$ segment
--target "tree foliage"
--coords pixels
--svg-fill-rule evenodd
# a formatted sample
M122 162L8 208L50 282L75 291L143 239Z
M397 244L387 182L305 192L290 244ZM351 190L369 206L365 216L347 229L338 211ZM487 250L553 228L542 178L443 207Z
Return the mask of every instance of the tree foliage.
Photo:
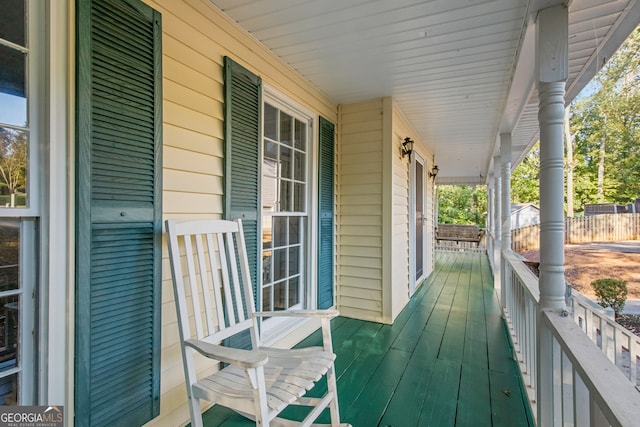
M573 205L576 211L584 210L584 204L599 203L610 203L627 204L640 197L640 26L628 38L571 106L570 133L573 152L573 174ZM539 150L537 144L524 160L514 169L512 177L512 202L539 202Z
M571 125L572 132L575 136L574 154L575 158L575 205L582 206L586 203L628 203L640 197L640 28L637 28L596 76L592 84L592 93L588 96L580 99L574 104Z
M3 186L8 194L14 194L21 190L24 190L26 183L27 153L27 138L24 132L4 128L0 128L0 192Z
M628 290L626 281L612 278L605 278L593 281L591 284L594 289L598 302L603 308L611 307L614 311L616 319L620 314L626 302Z
M463 186L446 185L437 187L438 201L438 223L443 224L475 224L485 228L487 205L487 197L486 188L481 186Z
M540 148L537 142L521 163L514 169L512 174L511 199L512 203L532 203L539 204L539 183L540 161Z

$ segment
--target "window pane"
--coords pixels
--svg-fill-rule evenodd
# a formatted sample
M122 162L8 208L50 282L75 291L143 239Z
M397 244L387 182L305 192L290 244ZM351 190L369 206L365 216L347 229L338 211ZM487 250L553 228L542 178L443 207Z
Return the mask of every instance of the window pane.
M0 219L0 292L17 289L20 287L19 280L20 226L18 220L10 219Z
M26 206L26 201L27 151L27 141L28 137L26 132L0 127L0 207L22 207Z
M0 10L2 11L0 14L0 38L7 40L11 42L22 46L26 46L25 29L26 29L25 20L25 0L0 0Z
M292 150L289 148L281 145L280 150L280 177L288 179L292 179Z
M271 221L271 217L265 216L264 215L262 223L262 233L263 249L269 249L272 247L273 231Z
M281 181L280 188L280 212L292 212L292 183L289 181Z
M305 163L305 159L306 157L304 153L299 152L295 151L294 172L294 179L300 181L305 181L305 174L306 170Z
M264 176L262 180L262 198L261 202L263 207L263 211L268 212L273 212L277 211L277 178Z
M305 205L305 184L295 183L294 186L295 190L294 197L294 203L293 210L296 212L306 212Z
M286 303L286 299L287 281L279 283L274 285L274 310L284 310L287 308Z
M19 297L15 295L8 297L0 298L0 372L8 370L16 367L18 355L17 350L19 343Z
M5 377L0 378L0 405L5 406L16 406L18 402L17 403L18 387L18 374L16 373Z
M300 121L296 120L295 123L295 148L302 150L306 150L306 124Z
M272 272L272 251L263 252L263 259L262 257L263 265L263 283L269 283L273 281Z
M264 148L264 166L267 169L262 172L271 176L277 176L277 167L278 145L275 143L269 141L265 141Z
M298 278L293 278L289 280L289 296L288 307L291 307L301 302L300 300L299 283L300 283Z
M287 145L292 146L292 117L280 111L280 142Z
M0 85L0 123L10 124L16 126L26 126L27 122L26 87L25 83L26 61L26 55L18 51L2 45L0 45Z
M275 140L277 140L277 124L278 110L269 104L265 104L264 113L264 133L265 137Z
M287 245L287 217L273 217L274 225L274 234L273 238L275 247L281 247Z
M299 275L300 271L300 246L296 246L289 248L289 276Z
M286 278L287 270L287 249L279 249L274 251L273 266L273 280L276 281Z
M263 289L262 311L272 311L272 287L270 286L268 286L264 288Z
M301 219L300 217L289 217L289 245L300 244L301 232L300 225Z

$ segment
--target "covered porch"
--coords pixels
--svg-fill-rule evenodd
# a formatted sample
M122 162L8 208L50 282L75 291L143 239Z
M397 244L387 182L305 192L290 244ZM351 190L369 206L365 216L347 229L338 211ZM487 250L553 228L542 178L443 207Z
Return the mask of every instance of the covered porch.
M488 426L494 425L533 426L534 420L525 389L520 376L516 359L493 284L493 279L486 254L465 252L437 252L434 272L421 285L411 300L392 325L388 325L340 317L332 321L333 336L342 420L355 426L442 426L465 425ZM202 416L206 426L251 426L251 422L225 408L214 406ZM302 342L301 346L316 345L321 339L319 330ZM286 416L303 419L293 411Z

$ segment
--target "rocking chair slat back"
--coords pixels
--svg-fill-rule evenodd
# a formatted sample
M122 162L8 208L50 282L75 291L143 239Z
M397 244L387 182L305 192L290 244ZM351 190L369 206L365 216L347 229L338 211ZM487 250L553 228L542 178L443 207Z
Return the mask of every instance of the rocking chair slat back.
M175 295L180 312L179 321L183 340L194 338L213 343L217 343L228 337L253 326L253 295L246 293L251 287L248 265L238 261L244 258L244 247L239 240L243 233L238 233L241 224L236 222L224 222L224 231L211 229L207 230L208 221L181 224L171 223L167 227L174 227L174 232L170 233L169 245L180 250L170 250L175 277L179 281ZM191 295L180 295L187 286ZM195 325L195 337L191 332L191 324ZM252 334L254 347L258 344ZM186 275L182 270L186 263ZM241 286L245 287L245 292L241 292ZM233 327L231 331L225 331L228 327Z

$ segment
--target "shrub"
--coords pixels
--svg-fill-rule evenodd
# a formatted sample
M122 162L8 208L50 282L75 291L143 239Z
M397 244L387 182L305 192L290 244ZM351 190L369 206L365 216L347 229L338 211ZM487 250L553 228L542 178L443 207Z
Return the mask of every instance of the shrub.
M599 304L603 307L612 307L617 318L625 304L627 296L627 281L610 278L594 280L591 284L594 289Z

